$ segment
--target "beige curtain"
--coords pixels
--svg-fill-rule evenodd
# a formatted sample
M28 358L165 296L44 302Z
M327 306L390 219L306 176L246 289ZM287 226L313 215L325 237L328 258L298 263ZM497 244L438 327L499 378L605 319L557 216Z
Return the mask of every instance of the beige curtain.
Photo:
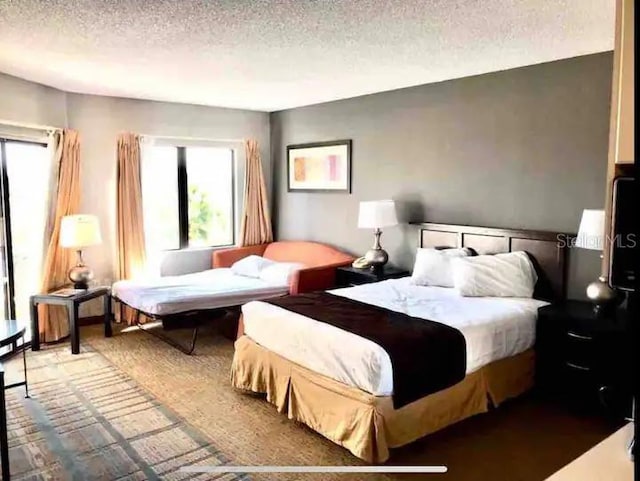
M144 273L146 258L142 204L141 161L140 136L130 133L119 134L117 141L117 210L118 268L117 275L119 279L134 279ZM126 320L130 325L134 318L134 312L128 308L121 310L118 305L116 309L116 317L119 321Z
M258 144L256 140L246 140L245 144L246 162L244 196L244 209L241 223L240 240L240 246L246 246L273 242L273 237L271 221Z
M41 291L46 292L57 289L68 283L68 271L73 260L73 253L68 249L61 248L59 242L61 217L78 213L80 201L80 139L77 131L66 129L51 136L50 147L54 157L53 161L56 167L57 185L47 223L47 230L45 234L48 238L42 275ZM45 342L56 341L69 335L68 315L64 307L41 305L39 309L39 331L40 339Z
M138 277L143 273L146 259L142 205L140 139L138 135L130 133L120 134L117 141L117 227L118 249L118 279L130 279Z

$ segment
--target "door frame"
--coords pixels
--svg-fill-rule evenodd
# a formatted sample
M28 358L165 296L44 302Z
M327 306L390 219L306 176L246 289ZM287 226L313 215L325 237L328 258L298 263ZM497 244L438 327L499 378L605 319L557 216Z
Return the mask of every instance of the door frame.
M11 220L10 197L7 163L6 143L16 143L34 145L47 148L47 144L42 142L0 137L0 214L3 214L3 221L0 227L0 235L4 237L5 245L0 249L4 249L6 258L6 266L5 264L7 283L1 287L3 288L5 297L5 318L10 319L15 318L15 287L13 253L13 246L11 228ZM10 357L19 352L18 347L25 349L32 343L23 338L23 344L19 346L14 343L8 352L0 354L0 362ZM0 323L4 320L0 318ZM35 335L31 332L31 336Z
M15 313L15 291L12 242L10 205L9 194L9 185L7 169L6 148L7 139L0 138L0 179L1 203L0 207L3 221L1 226L4 243L3 247L5 260L5 268L6 272L0 273L4 278L5 273L7 281L3 283L4 297L4 311L6 320L14 317Z

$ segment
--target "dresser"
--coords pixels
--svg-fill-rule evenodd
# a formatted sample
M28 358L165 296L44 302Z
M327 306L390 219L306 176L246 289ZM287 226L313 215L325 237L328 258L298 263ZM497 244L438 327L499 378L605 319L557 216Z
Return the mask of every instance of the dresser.
M541 392L566 402L577 408L583 408L618 417L630 416L631 399L630 394L630 348L627 327L628 317L626 311L619 309L603 316L595 316L591 303L576 301L568 301L562 304L551 305L539 308L536 339L536 385Z

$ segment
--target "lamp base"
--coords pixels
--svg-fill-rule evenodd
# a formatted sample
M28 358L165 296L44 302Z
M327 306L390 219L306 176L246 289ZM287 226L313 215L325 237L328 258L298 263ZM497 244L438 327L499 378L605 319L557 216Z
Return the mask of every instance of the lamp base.
M373 269L379 269L383 267L388 261L389 257L387 252L384 249L381 248L377 249L371 249L366 252L364 256L369 265Z
M594 314L598 317L604 316L606 314L616 307L617 295L616 291L609 286L606 278L601 276L598 280L591 283L587 286L586 292L587 296L593 305Z
M88 284L93 278L93 271L87 266L83 263L81 251L77 251L78 255L78 260L76 266L72 267L69 271L68 276L72 282L75 289L88 289Z
M371 249L366 252L364 257L368 264L372 270L378 270L382 268L388 261L389 256L387 252L381 247L380 242L380 238L382 233L381 229L377 228L374 231L374 244Z
M74 283L73 286L74 289L83 290L88 290L89 286L87 283Z

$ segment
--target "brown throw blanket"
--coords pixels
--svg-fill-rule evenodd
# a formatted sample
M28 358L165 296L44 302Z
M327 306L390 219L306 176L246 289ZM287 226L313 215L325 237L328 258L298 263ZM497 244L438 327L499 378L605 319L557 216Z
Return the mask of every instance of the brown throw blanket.
M392 363L394 392L393 397L394 408L399 408L428 395L451 386L464 379L466 371L466 345L464 337L460 331L452 327L436 322L414 317L379 307L324 292L313 293L275 298L263 301L282 308L334 326L374 342L383 348L388 354Z

